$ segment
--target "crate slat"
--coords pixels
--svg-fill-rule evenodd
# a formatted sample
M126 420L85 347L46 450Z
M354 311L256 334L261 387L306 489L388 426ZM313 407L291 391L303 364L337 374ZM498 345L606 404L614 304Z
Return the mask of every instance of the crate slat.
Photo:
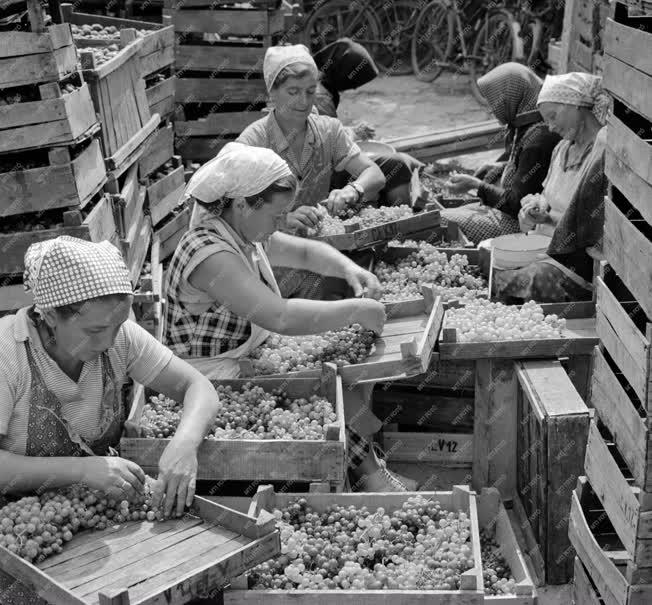
M174 133L172 127L169 125L155 131L146 145L142 155L139 161L139 171L140 177L145 177L164 164L174 155Z
M147 186L147 196L149 211L152 218L152 222L154 226L158 225L180 202L185 187L184 172L184 166L180 165L172 171L172 172Z
M263 79L221 78L178 78L176 83L175 98L178 103L223 102L227 99L229 103L265 103L267 93Z
M593 587L587 572L579 558L575 556L574 569L573 592L574 605L601 605L603 603Z
M177 70L190 71L203 71L224 73L235 72L262 73L263 60L266 49L261 46L240 46L224 44L218 45L190 45L182 44L177 47L175 57L175 66Z
M176 32L191 33L218 33L222 36L232 35L236 36L259 37L268 36L272 34L282 32L284 27L284 18L282 10L272 11L248 9L244 10L232 9L196 10L191 9L173 11L169 13Z
M605 53L603 68L603 82L606 89L615 97L648 119L652 121L652 100L648 94L650 82L650 76L613 56Z
M652 77L652 58L649 53L652 43L652 35L643 30L618 23L609 17L606 21L603 37L603 46L606 53L647 75Z
M175 86L175 77L170 77L150 87L145 90L146 95L151 115L158 113L163 119L173 112L175 108L174 90Z
M189 121L178 121L174 123L175 131L178 137L209 136L216 135L221 136L231 134L239 134L248 126L264 116L260 111L244 111L242 112L228 112L212 113L205 118Z

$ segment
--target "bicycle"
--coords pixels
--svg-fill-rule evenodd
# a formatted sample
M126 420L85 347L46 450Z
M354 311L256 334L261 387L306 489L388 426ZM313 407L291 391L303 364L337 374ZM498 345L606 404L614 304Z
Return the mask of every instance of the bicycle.
M454 68L468 73L471 79L471 87L473 95L481 104L486 105L486 101L477 87L477 79L498 65L513 59L515 46L515 22L511 13L501 5L494 4L487 7L484 2L470 0L460 3L456 0L433 0L423 9L416 22L411 43L411 59L414 72L419 80L432 83L446 69ZM465 28L463 22L468 24Z
M549 16L553 13L554 7L552 0L547 0L542 7L534 10L532 0L521 0L515 10L514 15L517 26L517 44L515 50L515 60L521 62L534 71L545 74L548 67L544 45L546 34L549 34L550 25L544 21L544 17Z
M347 37L365 46L381 70L397 75L404 75L412 72L409 50L409 43L424 0L385 0L381 2L377 0L320 0L313 6L305 25L303 35L305 44L314 53L333 41L343 37Z

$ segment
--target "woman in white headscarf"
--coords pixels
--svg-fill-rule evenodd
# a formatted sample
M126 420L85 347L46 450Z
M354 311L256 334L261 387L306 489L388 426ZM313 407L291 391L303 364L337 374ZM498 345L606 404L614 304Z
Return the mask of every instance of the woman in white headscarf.
M78 484L105 492L109 498L124 499L143 493L145 476L139 465L112 454L118 446L128 411L121 389L130 378L184 404L181 424L160 458L156 497L158 502L165 495L165 514L180 513L193 501L197 465L197 451L219 408L219 399L210 382L128 318L133 298L129 272L119 251L108 242L93 243L65 236L31 245L25 256L25 284L33 293L35 305L0 319L0 498Z
M288 335L316 334L357 323L377 333L381 333L385 320L384 305L376 300L382 292L377 278L327 244L279 232L294 201L296 181L286 162L271 150L231 142L193 176L185 192L195 203L189 231L182 237L170 264L167 282L165 339L172 350L211 379L236 378L239 374L239 359L247 357L273 333ZM269 263L297 269L316 271L346 280L358 298L330 301L283 298ZM359 485L371 491L382 489L394 491L403 487L377 460L369 445L364 444L362 453L351 466ZM359 435L371 435L380 428L380 421L369 411L369 390L350 389L345 398L346 420L354 423L355 447L359 447Z
M509 302L533 299L539 302L558 302L591 299L593 261L586 252L586 248L601 245L603 229L603 202L606 191L606 179L604 175L605 123L610 104L609 95L601 88L601 77L584 73L574 72L546 78L538 97L537 106L551 131L559 134L563 139L554 149L549 170L543 185L543 193L525 196L521 201L519 220L521 230L525 233L532 231L549 239L547 254L538 261L520 269L495 271L493 282L496 296Z

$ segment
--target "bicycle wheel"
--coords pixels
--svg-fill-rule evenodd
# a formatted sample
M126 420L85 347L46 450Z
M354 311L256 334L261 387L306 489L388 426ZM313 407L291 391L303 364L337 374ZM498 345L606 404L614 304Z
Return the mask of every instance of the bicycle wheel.
M366 6L359 7L347 0L329 0L314 10L306 22L303 33L303 41L313 54L325 46L343 37L347 37L363 45L375 59L381 42L381 29L375 12Z
M431 82L441 75L444 69L444 65L452 53L455 35L455 24L453 12L443 0L436 0L426 6L420 14L416 22L411 42L411 61L413 70L416 76L420 81Z
M514 30L512 26L513 18L507 11L495 11L490 14L479 30L473 45L472 56L469 62L469 73L471 80L471 87L473 95L481 104L486 105L486 101L480 92L477 85L477 79L499 65L512 60L514 49Z
M381 37L383 44L379 46L376 60L380 68L393 75L405 75L413 72L410 56L410 44L422 2L422 0L394 0L390 2L385 2L380 6L375 6L374 9L381 27Z

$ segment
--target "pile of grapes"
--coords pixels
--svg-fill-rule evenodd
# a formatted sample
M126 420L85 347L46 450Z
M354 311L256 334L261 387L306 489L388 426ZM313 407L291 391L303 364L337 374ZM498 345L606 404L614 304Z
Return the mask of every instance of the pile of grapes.
M559 338L563 336L566 320L554 314L544 316L542 308L532 300L519 307L506 305L481 299L470 300L465 306L447 310L445 317L445 327L457 328L458 342L483 342L505 340Z
M151 521L163 519L162 512L153 509L151 505L153 479L148 477L144 495L133 501L108 499L103 494L79 487L74 487L57 492L50 491L38 496L23 497L0 508L0 545L30 562L39 562L51 555L61 552L65 543L70 541L75 534L86 529L101 529L128 521L146 520Z
M256 374L262 375L314 369L320 368L323 362L332 362L340 366L359 363L369 356L375 339L373 332L364 329L358 323L351 326L317 335L299 336L284 336L276 334L271 336L259 347L252 352L251 356Z
M108 46L94 47L86 47L80 50L84 51L88 51L92 52L95 59L95 65L98 66L108 61L118 55L120 49L118 44L112 44Z
M345 226L354 224L358 224L360 229L365 229L386 223L395 221L413 216L413 211L411 207L407 205L398 205L400 206L382 207L377 208L369 206L364 207L355 215L349 218L343 219L336 217L329 216L325 208L317 206L317 209L321 217L321 222L314 235L321 237L341 234L345 232Z
M114 26L102 26L100 23L80 25L71 24L71 27L73 38L78 38L103 39L107 40L120 39L120 30ZM136 30L137 37L143 37L151 32L147 30Z
M427 243L437 248L465 248L465 242L458 240L447 240L443 235L439 238L428 238ZM416 240L406 239L402 240L396 239L388 242L388 247L403 248L407 247L412 248L418 247L424 240Z
M438 251L436 247L426 242L413 242L416 250L403 259L394 264L380 261L374 270L383 288L382 300L394 302L422 297L421 286L425 284L432 284L444 301L455 299L471 300L480 295L487 295L487 283L481 276L478 268L469 265L468 256L455 254L448 259L445 253Z
M250 575L251 589L318 590L457 590L460 585L460 575L474 566L471 542L471 523L466 513L444 510L439 503L418 495L410 497L399 509L389 513L380 507L372 513L365 507L331 505L323 514L313 510L303 498L281 510L274 511L281 536L282 556L255 568Z
M512 574L509 566L500 552L500 548L494 537L483 529L480 536L481 540L481 556L482 560L484 588L485 594L492 595L513 594L516 582Z
M324 440L326 427L337 420L333 406L328 400L316 395L307 398L291 399L281 390L266 392L262 387L247 383L238 391L229 386L217 385L221 408L206 439L263 439ZM166 438L172 436L177 429L181 416L181 406L162 395L150 397L149 402L145 405L141 422L144 436L150 438Z

